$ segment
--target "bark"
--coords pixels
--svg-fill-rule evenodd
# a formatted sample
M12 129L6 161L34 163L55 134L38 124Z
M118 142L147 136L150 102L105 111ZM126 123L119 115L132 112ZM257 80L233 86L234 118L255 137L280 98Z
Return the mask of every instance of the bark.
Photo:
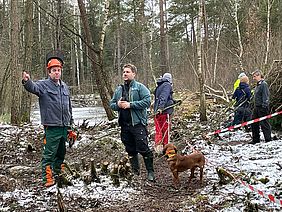
M91 159L90 164L91 162L91 178L93 182L100 182L100 179L98 175L97 174L96 168L94 163L94 159Z
M104 48L105 39L106 29L108 21L109 12L110 2L109 0L105 0L104 5L104 20L102 25L100 38L99 47L99 59L100 69L101 75L105 85L110 96L113 96L113 88L112 90L109 74L109 72L105 71L104 68L104 54L103 56Z
M239 61L239 65L241 70L244 71L242 59L244 49L243 51L243 49L242 40L240 31L240 27L238 17L238 0L235 0L235 14L234 12L235 17L236 29L238 38L239 48L239 54L237 54L238 59Z
M200 119L201 121L205 121L207 120L206 109L206 101L204 89L204 77L202 69L202 37L201 32L202 26L203 8L203 0L200 0L199 3L199 14L198 18L197 37L197 48L198 62L198 66L197 73L199 82L200 100L200 109L199 107Z
M19 52L19 37L20 31L19 27L20 23L19 18L19 10L18 1L11 1L11 58L12 60L11 65L12 63L11 70L11 76L12 76L10 84L11 88L11 93L12 97L11 102L11 124L14 125L19 125L20 123L20 110L21 94L20 85L21 87L20 81L21 73L19 65L19 58L18 60Z
M32 20L33 16L33 4L32 0L28 0L26 1L25 10L25 55L24 66L24 70L28 71L31 75L32 71L32 55L33 35L33 24ZM22 87L22 92L21 113L21 122L30 122L31 102L31 94L28 92Z
M167 57L166 45L167 47L166 40L165 28L164 15L164 1L166 0L159 0L160 18L160 66L161 74L163 75L167 70L167 60L166 55Z
M4 88L8 86L8 80L9 82L11 75L10 70L11 58L7 65L6 69L4 71L4 75L2 79L0 90L0 97L1 101L0 108L0 115L3 115L6 111L5 112L5 107L7 100L7 91L9 90Z
M206 76L208 76L211 80L212 78L210 71L209 63L208 58L209 58L208 49L208 28L207 15L205 3L205 0L203 0L203 7L202 11L203 17L202 19L204 27L204 38L202 54L204 60L205 68L202 69L205 70ZM204 71L203 72L204 74Z
M121 10L120 5L120 0L118 0L118 18L117 22L118 20L117 26L118 24L117 29L117 69L118 75L120 78L120 82L122 82L122 76L121 72L122 74L121 67L121 17L120 17L121 15L120 8Z
M113 170L111 172L111 178L114 186L118 186L116 187L120 186L119 173L119 166L120 165L116 164L113 166Z
M215 58L214 61L213 76L212 84L216 84L217 68L218 56L218 52L220 37L221 31L223 27L223 19L222 19L219 27L218 34L216 40Z
M266 49L264 62L264 66L266 67L268 63L269 48L270 44L270 30L271 32L270 25L270 21L271 9L272 5L274 2L274 0L270 1L272 0L267 0L267 23L266 40Z
M103 81L102 76L99 69L97 65L97 56L95 52L94 52L92 36L91 36L89 24L86 13L85 4L84 6L83 0L78 0L78 3L80 11L84 32L86 38L86 42L89 54L90 60L91 58L92 67L95 77L96 85L102 101L103 106L106 112L108 119L111 120L115 118L113 112L109 106L109 95L106 91L105 87L102 85Z
M146 28L145 11L145 2L146 1L142 0L140 2L139 9L140 7L139 22L139 23L141 27L141 41L143 45L142 46L142 60L144 72L145 85L148 86L149 80L149 61L148 56L146 42L147 44L146 30L145 32Z
M62 4L61 0L56 0L58 1L57 4L57 8L56 15L57 13L56 22L56 31L55 29L56 35L56 41L55 43L56 49L61 49L61 27L62 11Z
M150 72L153 76L154 77L153 69L152 58L152 51L153 45L152 45L154 30L154 17L155 19L154 12L154 1L152 0L151 11L151 15L152 19L150 25L150 39L148 52L149 58L148 57L149 67Z

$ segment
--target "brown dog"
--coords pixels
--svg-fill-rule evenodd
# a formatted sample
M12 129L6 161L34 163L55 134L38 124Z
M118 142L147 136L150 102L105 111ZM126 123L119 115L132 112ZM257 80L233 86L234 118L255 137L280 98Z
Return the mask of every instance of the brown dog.
M200 182L202 183L203 174L203 170L205 163L205 158L203 154L201 152L197 151L193 151L193 153L189 155L182 156L182 155L177 154L177 149L173 144L169 143L164 147L163 152L168 158L167 160L171 171L173 175L173 179L174 185L180 184L179 183L179 172L182 172L191 169L191 174L189 178L188 185L194 176L194 172L197 167L201 168L200 169Z

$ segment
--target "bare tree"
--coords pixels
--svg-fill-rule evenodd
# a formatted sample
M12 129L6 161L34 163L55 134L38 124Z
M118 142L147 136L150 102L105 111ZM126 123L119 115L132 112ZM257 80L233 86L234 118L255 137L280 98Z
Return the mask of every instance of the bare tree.
M28 0L26 1L25 10L25 25L24 36L25 40L24 41L25 47L25 51L24 70L28 70L31 74L32 66L32 54L33 34L33 24L32 20L33 16L33 4L32 0ZM24 89L22 87L22 91L21 112L21 121L24 122L30 122L31 102L31 94Z
M163 75L167 70L167 64L168 66L167 59L167 48L166 37L165 27L164 16L164 1L167 1L165 0L159 0L160 16L160 69Z
M119 76L121 81L122 81L121 66L121 11L120 0L118 0L118 12L117 23L118 21L117 26L117 30L116 34L117 33L116 37L117 41L117 49L116 47L117 55L117 68L118 76Z
M273 4L275 0L267 0L267 23L266 40L266 49L264 63L264 67L266 67L268 63L269 48L270 44L270 36L271 34L270 23L271 9Z
M95 76L96 85L102 101L103 106L106 112L108 119L110 120L114 119L114 115L113 112L109 106L109 99L110 97L108 92L107 94L107 89L103 84L104 80L102 78L101 72L98 67L97 62L97 54L94 50L93 41L92 36L90 31L89 22L87 18L85 4L84 6L83 0L78 0L78 5L80 10L81 18L83 26L85 36L86 44L88 48L89 56L90 57L92 66L93 72Z
M20 123L20 104L21 100L20 83L21 72L19 66L19 37L20 31L19 10L18 1L11 1L11 63L12 65L10 66L11 70L11 80L10 84L11 88L11 124L15 125L19 125Z
M109 74L108 72L104 70L104 54L103 56L104 49L105 37L108 20L110 3L110 0L105 0L104 3L104 18L102 23L100 36L99 47L99 57L98 55L99 61L99 65L101 73L102 79L104 83L110 97L113 96L113 91L111 85Z
M204 88L204 77L202 67L202 35L203 9L203 4L204 4L203 0L200 0L199 3L199 12L198 16L197 33L197 48L198 62L198 66L197 73L199 82L200 100L200 109L199 107L200 119L201 121L205 121L207 120L206 109L206 102Z
M237 55L239 62L240 69L243 71L244 70L243 65L242 58L244 50L243 49L242 39L241 37L240 26L238 18L238 8L239 4L238 0L234 0L234 4L235 8L234 15L236 25L236 29L238 38L239 48L239 54L237 54Z
M218 56L218 52L220 37L221 31L223 27L223 21L224 19L222 18L218 31L217 37L216 39L216 43L215 56L214 61L213 76L212 84L215 84L216 83L217 69Z

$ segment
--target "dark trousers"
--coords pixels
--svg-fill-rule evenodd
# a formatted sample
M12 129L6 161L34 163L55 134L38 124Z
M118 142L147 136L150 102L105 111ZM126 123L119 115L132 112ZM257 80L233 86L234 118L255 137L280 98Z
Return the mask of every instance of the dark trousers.
M252 136L253 142L257 143L260 142L260 126L261 128L266 142L271 141L271 127L269 122L268 119L262 121L254 123L251 125L252 129ZM253 119L259 118L264 116L268 115L269 112L267 108L257 107L255 107L253 111L252 118Z
M235 111L234 118L232 125L242 124L240 123L244 122L252 120L251 119L251 109L248 107L240 107Z
M129 156L134 156L138 154L139 153L144 157L151 153L151 151L148 145L148 135L146 127L140 124L133 126L121 126L121 139L124 145L125 145L125 149Z

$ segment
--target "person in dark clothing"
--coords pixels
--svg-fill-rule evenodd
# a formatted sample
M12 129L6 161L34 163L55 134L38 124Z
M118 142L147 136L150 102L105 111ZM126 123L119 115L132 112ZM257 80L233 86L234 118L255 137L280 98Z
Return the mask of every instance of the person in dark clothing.
M172 87L172 75L169 73L165 73L157 82L157 86L154 93L155 97L154 106L154 114L156 114L154 118L155 130L155 148L157 148L161 143L163 147L164 146L169 143L169 133L171 125L170 122L170 116L173 112L173 107L166 109L165 108L174 104L174 101L172 95L173 94Z
M251 90L249 86L249 78L246 76L244 76L240 78L240 80L239 87L237 87L232 97L233 100L234 98L236 102L234 106L235 106L235 110L234 119L232 123L232 125L236 125L241 123L247 121L251 120L251 113L250 104L251 94Z
M257 83L254 94L254 106L252 114L252 119L260 118L269 114L269 96L270 94L268 86L266 82L264 81L263 76L261 72L257 70L258 71L252 72L253 78ZM260 142L260 126L261 128L265 139L265 143L271 141L271 126L268 120L268 119L262 121L254 123L251 125L252 129L252 142L249 143L251 144L255 144Z
M63 163L66 152L66 143L68 130L73 121L72 114L72 108L70 98L70 93L68 87L61 79L62 70L63 64L61 60L54 58L49 60L48 59L47 68L49 76L48 79L36 81L32 81L29 74L24 71L22 75L22 82L25 89L39 97L39 102L41 118L41 122L44 127L45 134L42 161L42 177L46 187L51 186L55 184L56 176L59 176L63 168Z
M121 139L124 145L126 151L130 157L130 161L132 169L134 174L139 175L140 173L138 154L139 152L143 157L144 161L147 171L147 178L150 182L155 180L153 164L153 154L148 145L148 140L147 123L148 125L147 109L150 105L150 92L146 86L139 82L135 81L135 76L137 72L137 68L131 64L126 64L123 68L123 74L124 84L117 87L112 98L110 102L110 106L112 110L118 111L119 116L118 119L119 124L121 127Z

